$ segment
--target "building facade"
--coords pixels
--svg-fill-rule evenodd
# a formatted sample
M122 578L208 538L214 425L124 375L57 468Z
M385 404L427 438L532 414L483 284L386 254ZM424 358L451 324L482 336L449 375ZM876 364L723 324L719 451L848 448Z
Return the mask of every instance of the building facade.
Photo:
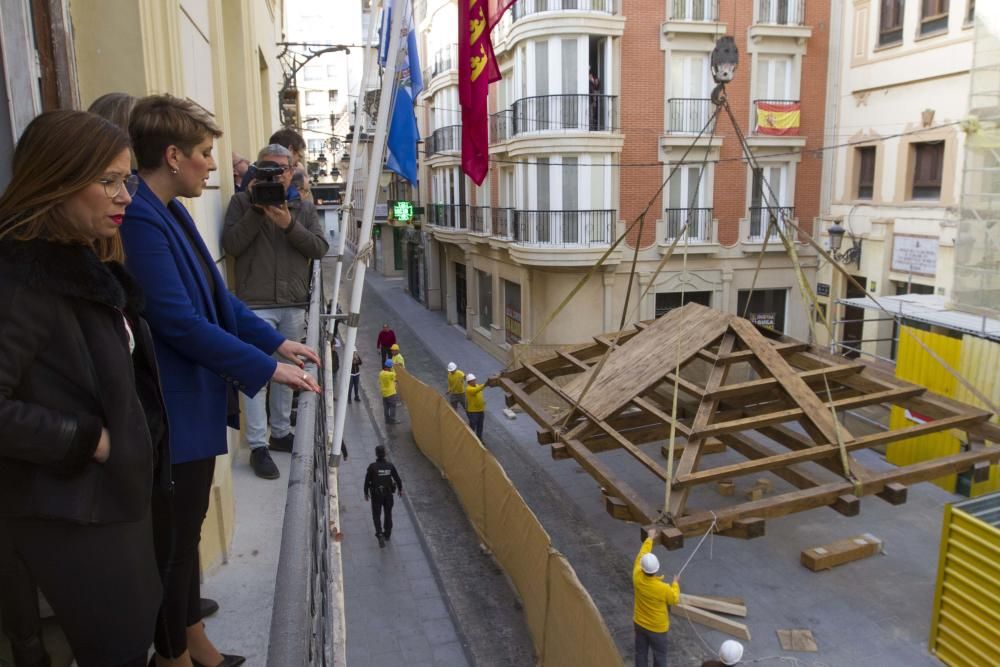
M423 234L427 276L420 297L497 357L506 358L515 343L558 344L582 342L625 321L654 318L691 299L730 312L746 312L753 320L798 337L808 337L808 319L792 262L774 232L765 240L772 218L790 233L807 279L812 281L816 259L788 221L810 233L819 214L820 158L812 152L823 145L828 32L829 0L757 0L751 2L616 0L519 0L492 33L502 79L491 87L491 161L489 178L477 188L461 172L455 29L458 9L453 2L428 0L418 20L427 70L422 108L425 145L420 195L426 212ZM709 58L719 35L734 34L741 58L736 78L727 88L728 100L757 162L750 167L726 112L700 135L714 112ZM623 233L625 238L549 327L541 328L573 288ZM658 275L656 268L686 224L687 231ZM642 224L633 224L650 204Z
M823 183L825 228L835 223L845 229L838 262L859 282L855 286L829 265L820 268L817 278L821 304L830 309L834 340L842 353L875 355L888 360L895 359L897 328L892 318L852 306L836 305L838 299L911 294L935 295L949 301L955 296L956 242L959 227L965 135L960 123L969 113L970 70L973 62L975 0L882 0L846 0L837 4L831 18L831 34L839 34L839 60L829 80L830 111L827 129L830 144L847 144L829 153Z

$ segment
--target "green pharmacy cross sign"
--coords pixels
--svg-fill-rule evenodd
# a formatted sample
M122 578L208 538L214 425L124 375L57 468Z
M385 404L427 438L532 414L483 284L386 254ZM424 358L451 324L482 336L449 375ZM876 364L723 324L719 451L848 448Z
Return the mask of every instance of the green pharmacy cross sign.
M401 222L411 222L414 216L414 207L412 201L398 200L392 204L392 219Z

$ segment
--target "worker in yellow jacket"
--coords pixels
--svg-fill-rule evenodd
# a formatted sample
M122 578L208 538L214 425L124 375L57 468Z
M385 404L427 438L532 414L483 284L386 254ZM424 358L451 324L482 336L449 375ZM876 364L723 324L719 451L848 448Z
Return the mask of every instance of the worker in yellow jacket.
M383 369L379 372L379 379L380 391L382 396L384 417L386 424L394 424L398 423L395 417L395 410L398 399L397 392L397 381L396 374L393 368L393 363L391 359L385 360Z
M450 362L447 366L447 395L450 406L457 412L459 408L465 409L466 402L465 381L465 373L459 369L456 363Z
M485 397L483 394L484 384L478 383L475 374L469 373L466 377L466 410L469 424L472 429L480 440L482 440L485 412Z
M392 355L391 359L393 362L393 367L395 371L401 368L405 368L405 361L403 356L400 352L399 344L394 344L390 347L390 351Z
M679 604L680 598L680 590L678 576L674 576L671 584L666 584L663 580L663 576L658 576L659 562L652 550L657 533L656 529L647 529L647 537L634 561L633 571L634 599L635 663L637 667L646 667L648 663L648 651L652 649L654 667L666 667L667 634L669 629L669 618L667 606Z

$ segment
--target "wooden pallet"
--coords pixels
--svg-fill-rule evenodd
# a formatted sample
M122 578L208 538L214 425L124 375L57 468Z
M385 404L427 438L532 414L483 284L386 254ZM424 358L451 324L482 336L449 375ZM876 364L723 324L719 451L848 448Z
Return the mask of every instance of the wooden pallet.
M991 413L930 392L863 362L847 359L760 327L734 315L690 303L650 323L639 323L633 330L595 337L595 343L524 364L493 379L506 392L508 405L518 405L539 424L538 443L551 446L554 458L572 458L597 481L615 517L660 529L661 541L669 548L680 548L684 537L705 532L715 520L719 534L747 538L764 535L765 520L824 506L850 517L859 513L859 497L874 494L895 505L906 501L906 486L1000 460L1000 448L979 446L953 455L878 472L863 467L850 453L956 428L968 432L970 442L1000 442L1000 427L989 423ZM735 504L696 508L687 504L691 489L761 473L775 475L796 489ZM663 492L647 497L634 490L601 455L611 450L624 450L636 464L662 483L668 481L665 441L672 425L677 433L669 512L661 512ZM929 417L930 421L888 431L855 436L844 425L844 411L873 405L899 406ZM745 459L731 464L706 465L712 453L728 450ZM533 397L544 389L545 402ZM678 411L673 418L674 392Z

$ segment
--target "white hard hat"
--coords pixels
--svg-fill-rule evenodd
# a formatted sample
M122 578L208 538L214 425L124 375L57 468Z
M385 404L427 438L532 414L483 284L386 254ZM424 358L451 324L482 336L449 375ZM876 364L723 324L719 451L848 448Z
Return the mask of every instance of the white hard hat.
M447 371L449 372L453 372L457 370L457 366L454 362L450 362L447 366Z
M650 575L655 574L659 569L659 562L657 557L653 553L648 553L643 555L640 561L640 566L643 572Z
M470 373L466 376L467 381L474 381L476 380L476 376L474 374Z
M725 665L729 666L736 665L742 658L744 650L743 646L737 640L727 640L720 646L719 657L721 662Z

